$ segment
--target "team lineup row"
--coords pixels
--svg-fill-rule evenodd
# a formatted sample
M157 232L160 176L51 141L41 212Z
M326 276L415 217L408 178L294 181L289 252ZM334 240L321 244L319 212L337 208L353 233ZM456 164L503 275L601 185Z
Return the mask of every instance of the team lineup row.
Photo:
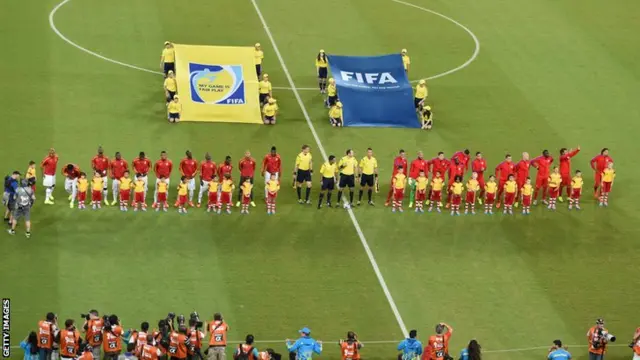
M510 212L522 202L525 213L529 212L529 205L537 205L538 195L550 209L555 209L557 201L563 202L562 194L565 187L570 207L578 208L583 185L582 172L571 173L571 160L581 149L570 150L563 148L560 152L559 166L552 168L553 158L547 150L531 161L528 154L523 152L521 161L515 164L509 154L495 169L495 173L485 181L487 163L479 151L472 162L469 150L458 151L448 160L441 151L434 159L426 160L420 151L410 165L403 149L394 160L391 187L384 205L392 205L392 210L401 211L406 189L409 189L409 207L415 206L417 212L422 212L425 204L440 211L446 195L446 208L451 207L454 214L458 214L462 195L466 191L465 208L473 213L476 204L485 205L485 213L492 213L494 205L499 208L504 201L506 211ZM131 172L136 176L129 176L129 164L118 151L110 161L101 147L91 161L94 176L89 180L75 163L64 165L62 172L65 177L65 188L69 194L70 208L77 200L83 208L87 191L91 188L92 205L98 208L103 201L106 205L120 204L122 210L127 210L130 194L133 193L133 207L145 209L149 173L152 169L156 177L152 206L158 210L167 210L167 200L173 164L164 150L153 166L143 151L133 160ZM224 204L229 213L233 205L232 192L237 189L237 207L242 206L242 212L248 212L249 205L255 207L253 186L258 164L248 150L238 164L239 178L238 187L234 185L232 173L234 168L229 155L219 167L206 153L205 160L199 163L188 150L178 166L181 176L176 204L180 212L186 212L187 206L200 207L206 193L206 210L220 212ZM374 205L372 192L378 189L378 163L371 148L359 162L352 150L347 150L345 156L338 160L333 155L321 166L321 189L318 201L318 209L325 205L331 206L332 191L337 188L337 201L341 203L344 189L349 191L349 198L344 207L354 206L356 181L361 184L357 204L361 203L365 191L369 205ZM612 160L606 148L589 162L595 173L594 194L602 206L608 205L608 197L615 174ZM309 145L304 145L295 160L293 182L300 204L309 204L312 185L313 163ZM265 190L264 195L269 213L275 212L275 202L280 186L279 178L282 171L282 160L273 146L269 153L264 156L260 172L265 178ZM53 191L58 160L55 150L51 149L48 156L41 163L45 193L45 204L53 204ZM537 169L535 184L528 180L530 167ZM27 179L36 177L35 164L31 164L27 173ZM107 199L110 180L113 200L110 204ZM462 180L470 169L472 174L465 185ZM196 206L194 200L198 181L199 187Z

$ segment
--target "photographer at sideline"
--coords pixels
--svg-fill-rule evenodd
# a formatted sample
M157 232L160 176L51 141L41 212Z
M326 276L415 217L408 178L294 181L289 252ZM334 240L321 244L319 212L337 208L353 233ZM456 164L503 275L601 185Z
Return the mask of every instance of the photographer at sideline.
M200 330L204 324L199 320L198 314L195 312L190 315L189 324L189 330L188 334L190 345L187 350L187 360L203 360L202 350L202 341L205 337L205 333Z
M572 358L571 354L567 351L567 346L563 347L561 340L554 340L553 343L552 347L550 348L548 356L548 360L568 360Z
M123 330L119 323L119 318L115 315L108 316L103 316L104 325L102 335L103 333L103 342L104 360L117 360L122 350L122 340Z
M90 345L93 357L96 360L100 360L102 343L103 341L102 335L102 331L104 326L104 321L99 315L98 311L94 309L91 309L88 314L80 314L85 320L83 326L85 333L85 341Z
M129 339L127 346L127 352L133 353L136 357L140 357L140 352L143 346L147 344L147 337L149 334L149 322L142 322L140 326L140 331L133 330Z
M178 331L174 331L170 334L169 343L169 350L168 352L171 360L186 360L187 356L187 349L190 345L189 337L188 339L187 334L187 330L186 326L181 324L178 329Z
M419 359L423 352L423 347L421 342L417 338L417 330L411 330L409 333L409 338L407 338L398 344L397 350L403 352L398 355L398 360L410 360Z
M67 319L65 322L65 329L59 331L56 337L56 341L60 346L60 354L62 359L75 359L78 354L79 348L81 344L80 332L76 330L75 322L71 319Z
M616 338L611 334L608 331L604 326L604 320L600 318L596 320L596 325L590 328L586 336L588 341L589 347L589 360L603 360L606 352L607 345L610 341L615 342Z
M229 328L227 324L224 320L221 313L216 313L213 320L208 325L210 335L209 346L205 353L208 360L226 360L226 355L227 335Z
M154 345L155 339L153 335L147 335L147 344L142 346L140 353L141 354L137 357L141 360L157 360L164 355L159 348Z
M288 350L290 354L290 359L303 360L311 360L314 353L320 355L322 351L322 342L314 339L310 337L311 330L305 326L303 329L299 330L301 337L292 344L290 339L286 339L286 345Z
M156 345L160 350L162 354L160 358L163 360L166 360L168 351L170 334L172 331L172 324L175 317L175 313L169 313L168 317L159 321L157 330L153 332L154 342L155 340Z
M453 328L444 322L441 322L435 326L435 335L430 336L422 357L423 360L445 360L454 359L449 354L449 341L453 332Z
M31 231L30 210L35 200L35 196L32 189L28 184L26 180L22 180L14 195L13 206L13 210L11 218L11 228L8 230L9 234L14 235L18 220L24 216L25 221L26 232L25 234L28 239L31 235Z
M461 351L460 356L460 360L481 360L481 347L479 343L474 339L469 342L468 346Z
M248 334L245 339L245 344L239 344L233 354L233 360L257 360L259 357L259 351L255 348L253 344L255 340L254 335Z
M57 317L53 312L48 312L45 319L38 323L38 330L37 337L39 353L39 360L51 360L54 347L54 338L58 331L57 324Z
M629 346L633 349L634 353L634 355L633 360L640 360L640 327L636 329L636 330L633 337L633 340Z
M363 346L357 339L357 335L352 331L348 331L346 340L339 340L339 346L341 350L341 354L342 360L360 360L361 356L360 355L360 351Z
M20 172L15 171L10 175L5 176L4 181L3 204L6 208L4 215L4 219L10 226L12 222L12 214L14 206L15 197L15 193L18 187L20 178Z

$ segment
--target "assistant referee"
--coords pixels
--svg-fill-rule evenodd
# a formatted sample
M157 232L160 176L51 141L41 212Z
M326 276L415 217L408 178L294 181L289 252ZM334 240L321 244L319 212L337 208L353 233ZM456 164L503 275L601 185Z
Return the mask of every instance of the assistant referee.
M368 200L368 204L372 206L374 205L372 198L372 194L375 183L378 176L378 164L376 159L373 155L373 151L372 148L367 148L367 155L361 159L359 166L361 171L360 185L359 198L357 203L358 207L361 203L365 187L367 190Z
M345 187L349 187L349 207L353 206L355 179L358 169L358 163L355 157L352 149L348 149L345 156L341 158L338 164L338 168L340 172L340 176L338 188L338 192L337 201L339 205L341 200L343 190Z
M306 145L302 145L302 151L297 155L294 168L294 174L298 199L298 203L302 204L305 203L310 204L310 194L312 183L312 156L310 153L310 146ZM305 201L302 200L301 189L303 183L306 183L306 188Z
M334 155L330 155L327 162L324 163L321 168L320 173L322 177L321 184L321 189L317 207L319 210L322 206L323 199L326 192L327 207L332 207L331 202L332 191L334 190L336 182L337 168Z

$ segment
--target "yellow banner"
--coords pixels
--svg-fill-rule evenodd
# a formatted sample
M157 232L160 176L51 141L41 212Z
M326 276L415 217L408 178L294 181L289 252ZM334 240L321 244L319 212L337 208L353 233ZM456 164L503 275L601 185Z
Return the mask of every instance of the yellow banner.
M258 82L254 62L254 51L252 47L240 47L206 46L175 44L176 68L176 76L180 101L182 105L181 121L222 122L263 124L259 103Z

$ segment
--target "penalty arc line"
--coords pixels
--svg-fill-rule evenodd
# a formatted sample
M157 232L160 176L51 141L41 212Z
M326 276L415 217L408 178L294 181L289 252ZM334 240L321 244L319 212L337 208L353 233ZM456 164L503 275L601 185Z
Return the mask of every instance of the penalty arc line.
M321 153L324 160L327 161L328 157L309 115L299 92L296 87L291 75L280 52L276 42L258 5L256 0L251 0L257 14L270 41L293 93L306 120L308 126ZM363 246L389 305L404 336L408 338L408 332L394 300L390 292L373 254L352 209L348 208L348 214Z
M126 63L107 57L96 52L83 47L74 42L68 38L56 27L54 19L55 15L60 8L72 0L63 0L53 8L49 15L49 25L53 32L65 42L81 51L105 61L132 69L159 75L164 75L163 72L157 71ZM410 3L400 0L391 0L391 1L418 9L435 15L443 18L451 22L465 30L472 38L475 44L475 48L471 57L463 64L455 68L442 73L425 78L428 80L436 79L456 72L465 68L478 57L480 49L480 42L474 33L467 27L455 20L447 16L432 10ZM313 88L296 88L300 91L316 91L319 89ZM289 87L273 87L273 89L280 90L294 90ZM413 80L412 83L418 82L420 80Z

